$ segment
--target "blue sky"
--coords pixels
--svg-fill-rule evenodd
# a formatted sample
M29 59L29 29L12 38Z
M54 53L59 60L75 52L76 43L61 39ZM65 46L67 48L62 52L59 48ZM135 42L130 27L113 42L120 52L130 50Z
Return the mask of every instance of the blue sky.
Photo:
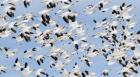
M37 47L41 46L39 45L33 41L29 42L30 43L22 42L20 44L15 41L15 39L11 39L8 37L6 38L0 38L0 46L6 46L10 48L14 49L18 48L20 54L19 54L16 56L9 59L6 59L2 52L0 52L0 64L7 65L8 68L12 68L12 67L8 65L14 65L14 61L17 57L22 60L21 62L23 63L27 61L31 67L39 68L44 67L47 69L47 73L54 76L55 77L61 77L61 75L59 73L59 71L55 71L55 70L49 68L50 61L53 59L48 58L46 59L44 64L40 67L41 66L38 66L36 62L29 59L23 59L22 56L23 51L27 49L28 50L29 50L33 47ZM80 66L82 71L83 70L87 69L92 72L96 72L97 73L97 77L104 77L100 75L102 70L107 68L111 69L109 77L121 77L123 76L119 76L117 73L120 69L121 68L119 64L115 64L111 66L108 67L106 62L103 56L98 56L92 59L93 63L91 66L92 67L87 67L84 63L80 62L77 58L83 54L79 54L72 57L72 61L71 62L66 68L69 70L73 69L72 68L72 65L77 61ZM95 19L100 20L104 18L104 17L108 17L112 15L111 14L107 12L108 13L104 13L98 12L88 16L84 14L83 9L88 5L95 2L100 0L82 0L84 1L70 8L75 11L79 13L79 15L77 18L77 20L87 25L84 26L87 31L87 33L91 34L95 34L93 32L93 28L95 25L92 21L92 19ZM33 14L38 15L38 13L41 9L42 10L47 8L43 5L45 4L40 3L40 0L32 0L31 6L30 6L27 8L24 7L23 4L18 4L17 8L16 6L16 11L15 15L17 16L28 12L32 12ZM131 13L132 14L134 15L133 19L137 22L136 27L133 29L136 30L140 29L139 23L140 17L140 9L139 5L140 1L138 0L112 0L112 2L106 7L109 7L113 5L120 5L124 2L125 2L129 4L133 4L136 8L135 7ZM12 69L11 69L5 74L1 74L0 77L21 77L21 72L18 72ZM60 17L56 16L52 13L53 14L50 14L52 18L54 18L58 23L63 25L67 25L67 24L63 22L63 21ZM90 43L97 43L97 47L100 46L101 43L99 39L94 39L90 37L88 38L87 38ZM49 53L49 49L45 48L41 48L43 49L39 49L40 53L46 54ZM4 12L3 11L3 7L0 7L0 13ZM61 41L60 43L58 42L57 44L58 46L61 45ZM36 20L33 22L37 23L40 21ZM43 29L46 27L42 26L42 30ZM36 77L33 75L29 76L32 77ZM12 18L9 18L9 20L12 20ZM68 51L70 48L69 46Z

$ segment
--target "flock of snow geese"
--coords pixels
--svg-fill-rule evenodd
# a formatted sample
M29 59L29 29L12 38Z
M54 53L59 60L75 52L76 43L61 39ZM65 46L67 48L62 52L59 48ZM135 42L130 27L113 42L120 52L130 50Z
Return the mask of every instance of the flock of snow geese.
M19 15L17 12L18 11L17 7L22 5L25 10L30 8L32 9L43 8L37 5L36 7L32 7L33 0L2 0L0 3L0 8L3 8L0 11L0 40L5 39L10 39L15 42L18 46L15 45L14 49L9 46L4 46L0 44L0 55L4 55L5 59L4 60L8 61L12 59L12 63L3 65L5 64L1 63L0 66L0 75L6 74L10 71L16 71L21 73L23 77L31 77L32 74L35 77L112 77L110 71L115 69L109 67L116 64L121 69L116 72L117 77L135 77L135 75L139 73L140 59L140 48L139 50L140 42L140 31L134 30L136 23L133 18L135 16L130 14L130 13L134 7L131 3L123 2L119 5L113 5L108 7L112 0L99 0L90 4L86 5L86 7L81 11L72 9L79 3L85 0L40 0L40 4L42 4L44 9L38 12L31 12L27 10L23 15L21 11ZM105 65L106 67L99 72L93 71L92 69L97 70L93 68L97 66L93 59L99 57L103 57L101 61L105 61ZM107 13L111 15L102 19L97 19L91 16L98 13L102 16ZM30 43L36 44L36 46L29 45L33 48L22 50L18 48L24 46ZM87 27L86 23L88 18L93 18L89 20L90 26ZM85 17L80 18L81 14Z

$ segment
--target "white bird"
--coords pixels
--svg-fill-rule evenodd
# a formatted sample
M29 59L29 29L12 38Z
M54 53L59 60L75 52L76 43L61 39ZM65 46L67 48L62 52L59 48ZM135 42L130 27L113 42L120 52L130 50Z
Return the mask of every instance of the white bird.
M34 57L38 64L39 65L41 65L43 62L44 64L45 56L43 55L37 55Z
M1 48L3 52L6 56L8 58L16 56L17 54L18 49L12 49L5 47L1 47Z
M2 65L0 65L0 75L2 73L6 73L7 67L6 67Z
M10 36L11 32L9 31L5 28L1 26L0 27L0 37L3 38Z
M31 60L33 56L33 52L25 50L24 53L24 57L27 58L31 58Z
M32 0L23 0L23 3L26 9L28 6L30 6L30 4Z
M102 73L105 77L108 76L109 76L109 70L105 69L105 71L104 69Z
M27 61L24 66L24 67L21 68L21 69L23 76L28 77L32 72L32 71L28 65Z
M23 67L19 61L19 60L20 59L16 58L14 65L15 70L19 71L22 67L23 69Z
M43 75L47 77L49 76L45 71L45 70L41 68L36 70L35 69L35 73L36 77L41 77L41 75Z
M98 9L104 11L104 9L103 9L105 5L107 5L110 2L110 0L102 0L97 3L97 4L94 5L89 5L86 7L85 10L84 10L86 14L89 15L97 11ZM103 9L103 10L102 9Z

